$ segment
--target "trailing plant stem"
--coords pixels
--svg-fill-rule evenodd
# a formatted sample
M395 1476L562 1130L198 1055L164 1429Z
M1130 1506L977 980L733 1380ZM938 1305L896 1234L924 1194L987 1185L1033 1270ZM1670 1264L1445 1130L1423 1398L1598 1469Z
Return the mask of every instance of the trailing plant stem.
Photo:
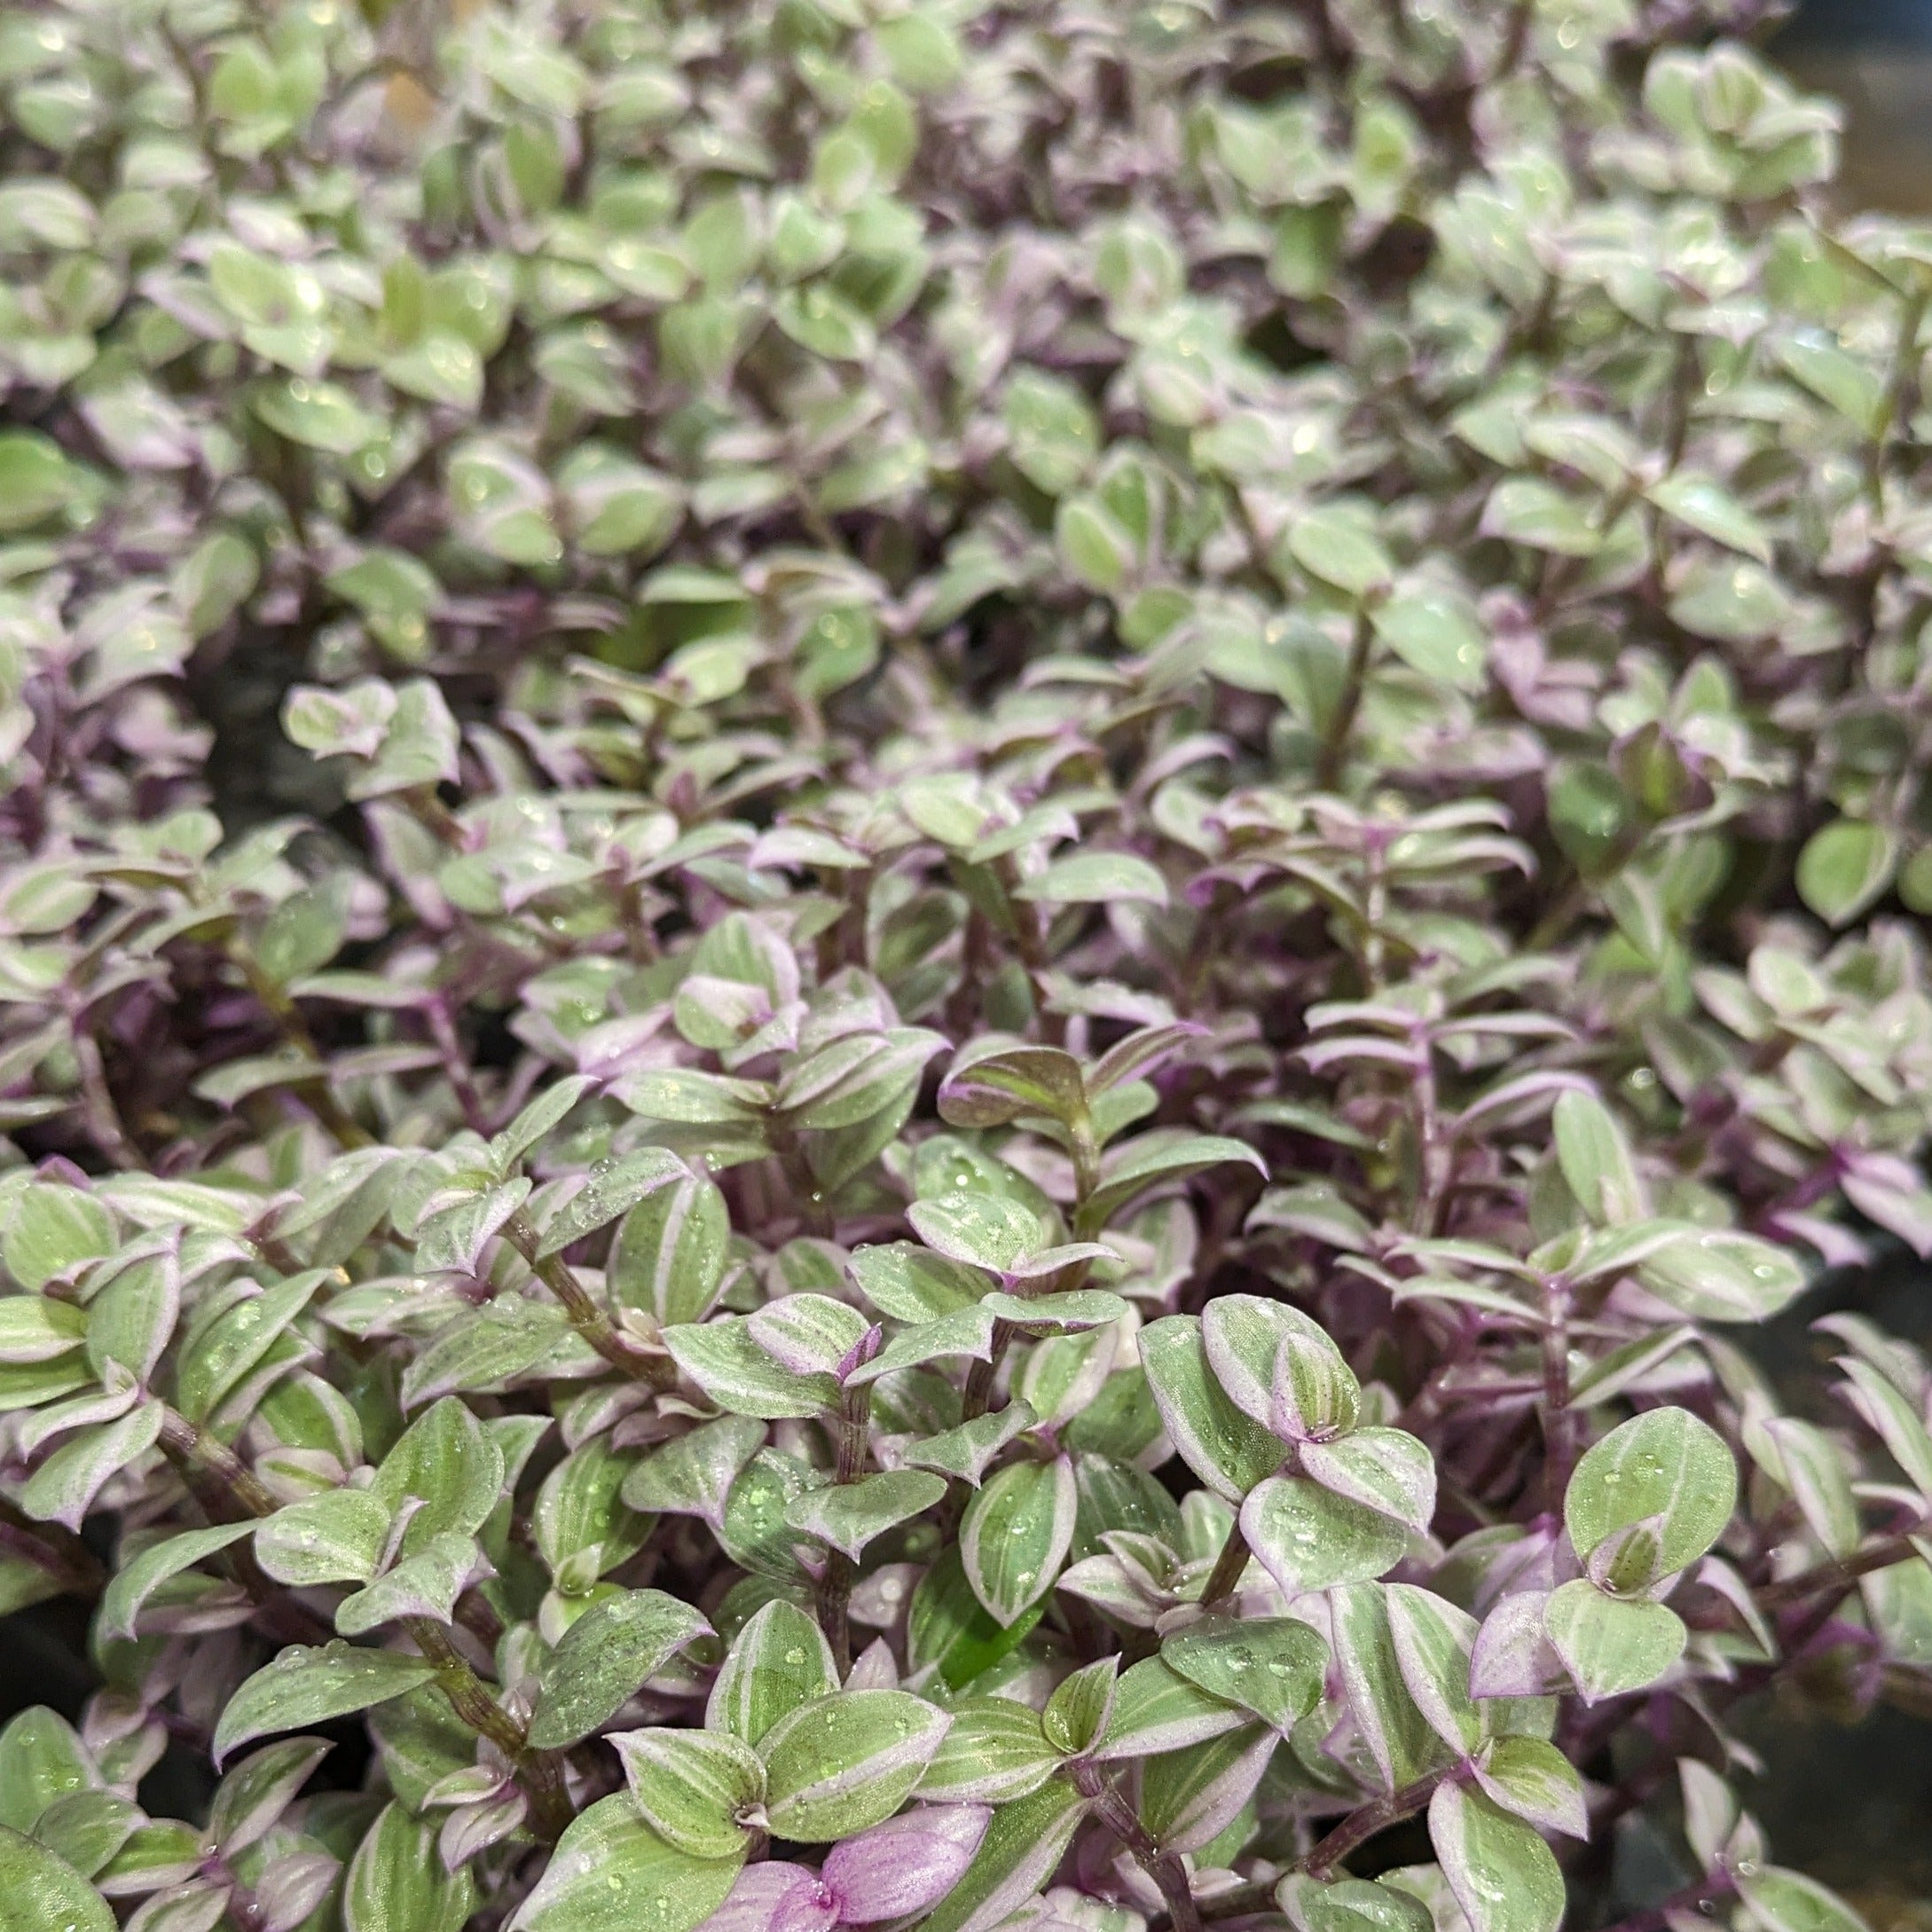
M1094 1813L1128 1852L1162 1893L1174 1932L1200 1932L1202 1919L1180 1856L1159 1847L1124 1795L1110 1782L1101 1766L1081 1762L1072 1767L1072 1782L1093 1806Z

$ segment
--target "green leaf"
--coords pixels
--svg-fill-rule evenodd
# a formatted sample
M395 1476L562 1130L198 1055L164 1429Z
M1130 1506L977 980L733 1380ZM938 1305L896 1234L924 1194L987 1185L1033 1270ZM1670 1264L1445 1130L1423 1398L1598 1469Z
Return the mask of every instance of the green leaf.
M1665 1408L1645 1412L1619 1426L1586 1452L1570 1478L1564 1502L1566 1525L1578 1556L1586 1559L1613 1534L1641 1523L1655 1523L1656 1567L1647 1583L1676 1573L1707 1551L1723 1533L1736 1505L1738 1487L1735 1462L1727 1446L1711 1428L1685 1409Z
M1052 905L1103 905L1135 901L1165 907L1168 901L1168 885L1159 871L1147 860L1129 854L1111 852L1083 852L1055 860L1015 888L1014 896L1021 900Z
M1552 1114L1558 1158L1567 1184L1590 1219L1603 1226L1635 1221L1647 1213L1647 1201L1625 1137L1614 1115L1596 1096L1568 1089L1559 1096Z
M1064 498L1058 507L1055 525L1056 546L1064 569L1077 582L1100 594L1112 594L1122 589L1136 563L1132 536L1097 498L1083 496Z
M479 1551L474 1538L465 1534L449 1533L438 1536L396 1565L362 1590L350 1595L336 1608L335 1627L343 1636L367 1636L386 1623L405 1617L420 1617L444 1624L452 1622L455 1600L478 1566Z
M1317 1630L1294 1619L1277 1617L1248 1620L1211 1616L1164 1639L1160 1657L1172 1669L1215 1698L1254 1712L1284 1736L1315 1707L1323 1693L1328 1651Z
M804 1493L786 1507L785 1519L789 1526L810 1535L857 1560L869 1543L898 1525L916 1518L944 1497L946 1486L943 1478L915 1470L901 1470L871 1475L853 1483L836 1484Z
M1070 1123L1085 1110L1086 1094L1079 1061L1061 1048L1025 1046L977 1054L956 1061L940 1088L937 1100L941 1117L953 1126L972 1129L994 1128L1032 1113Z
M766 1794L766 1767L756 1751L727 1732L652 1728L613 1734L609 1740L617 1751L634 1801L647 1823L676 1849L702 1858L723 1858L742 1854L750 1847L750 1833L736 1820L739 1813L761 1803Z
M854 1249L847 1266L861 1291L878 1311L899 1321L919 1323L954 1315L976 1306L987 1289L984 1276L971 1266L948 1260L913 1243L905 1242Z
M476 1883L467 1866L450 1873L437 1854L436 1826L412 1818L402 1805L386 1804L357 1847L344 1880L342 1898L342 1932L460 1932L477 1905Z
M1359 1385L1332 1340L1310 1317L1282 1302L1252 1295L1230 1294L1211 1300L1201 1318L1201 1335L1214 1379L1231 1402L1255 1421L1283 1428L1293 1438L1330 1435L1353 1427L1359 1413Z
M963 1700L951 1706L952 1724L921 1779L919 1796L946 1802L988 1802L1004 1804L1038 1789L1058 1766L1059 1755L1044 1737L1040 1714L1006 1696Z
M648 1827L626 1791L596 1802L574 1819L560 1839L541 1880L510 1922L511 1932L687 1932L720 1905L742 1865L742 1857L704 1860L679 1850Z
M183 1532L148 1545L130 1559L124 1559L103 1595L98 1622L103 1637L127 1638L135 1636L141 1610L158 1590L172 1578L255 1531L258 1525L252 1520Z
M1119 1660L1110 1656L1071 1673L1056 1687L1046 1704L1041 1721L1041 1732L1054 1749L1069 1757L1084 1752L1102 1735L1110 1716L1117 1682Z
M1065 1781L1052 1778L1030 1795L998 1806L968 1871L923 1922L921 1932L989 1932L1030 1903L1057 1866L1085 1812L1087 1801Z
M1390 1517L1418 1534L1426 1534L1433 1517L1436 1496L1436 1474L1431 1452L1420 1440L1401 1430L1367 1426L1331 1441L1308 1441L1301 1444L1300 1458L1304 1473L1331 1493Z
M1432 588L1415 588L1398 593L1376 609L1372 620L1375 634L1410 667L1433 681L1456 689L1480 690L1487 677L1488 641L1475 609L1462 594Z
M1303 1873L1291 1873L1276 1889L1276 1902L1299 1932L1434 1932L1435 1920L1420 1900L1394 1887L1363 1880L1346 1879L1325 1884Z
M10 1827L0 1826L0 1932L115 1932L115 1917L98 1893L76 1871L55 1852Z
M1751 1919L1764 1932L1868 1932L1866 1922L1848 1903L1822 1884L1802 1873L1774 1865L1738 1873L1738 1889Z
M699 1426L649 1452L627 1473L621 1494L629 1507L643 1512L698 1515L715 1527L722 1519L731 1490L738 1477L763 1445L766 1431L761 1419L728 1416Z
M1027 1402L1015 1397L1006 1407L910 1444L904 1453L907 1463L959 1478L977 1488L994 1457L1016 1437L1034 1426L1039 1418Z
M746 1744L756 1747L778 1721L812 1701L824 1698L838 1687L829 1645L814 1621L789 1602L776 1598L759 1610L735 1639L713 1685L706 1712L707 1727L726 1729Z
M774 1835L805 1842L828 1842L853 1834L892 1815L918 1784L950 1721L943 1712L908 1693L890 1690L859 1690L829 1694L781 1718L760 1742L767 1779L766 1810Z
M1759 521L1716 480L1687 472L1679 472L1652 484L1645 492L1645 498L1674 520L1732 550L1739 551L1768 566L1772 561L1771 543Z
M1443 1763L1451 1755L1409 1692L1395 1643L1385 1586L1371 1582L1339 1586L1328 1593L1331 1643L1350 1715L1386 1789L1393 1791L1414 1782L1432 1767Z
M1563 1878L1550 1848L1539 1834L1471 1787L1448 1782L1440 1785L1430 1802L1428 1821L1431 1841L1449 1885L1474 1932L1558 1932L1567 1900Z
M31 1706L12 1716L0 1734L0 1825L23 1831L33 1831L50 1803L68 1794L98 1786L100 1777L78 1734L66 1720L46 1706Z
M159 1441L164 1409L158 1402L143 1402L115 1421L68 1436L33 1473L20 1492L20 1506L35 1520L59 1523L77 1533L106 1482L139 1462Z
M327 1276L327 1270L308 1270L276 1284L260 1294L241 1298L194 1333L179 1355L176 1371L175 1406L192 1420L204 1423L221 1415L226 1406L262 1387L254 1378L265 1363L272 1379L278 1360L278 1345Z
M379 1466L368 1493L395 1512L412 1496L420 1503L404 1528L397 1554L409 1557L443 1534L475 1535L499 1501L506 1474L502 1449L462 1402L452 1397L438 1402L405 1432Z
M390 1505L366 1490L334 1488L282 1508L255 1529L255 1559L268 1576L296 1589L348 1581L364 1584L373 1578L383 1555L394 1516Z
M1006 1274L1045 1245L1045 1236L1037 1215L1019 1203L1005 1196L962 1191L939 1199L915 1201L907 1211L907 1218L923 1242L948 1261Z
M1168 1436L1185 1464L1213 1492L1237 1504L1257 1484L1280 1466L1284 1456L1282 1441L1230 1402L1210 1370L1198 1316L1165 1316L1148 1325L1139 1337L1142 1363Z
M748 1331L759 1347L793 1375L833 1377L868 1331L866 1317L845 1301L808 1292L783 1295L759 1308L746 1320Z
M1164 1849L1182 1852L1201 1852L1229 1827L1251 1801L1281 1740L1271 1729L1252 1724L1202 1743L1151 1758L1142 1769L1140 1815L1149 1832Z
M1581 1840L1589 1837L1589 1826L1581 1780L1576 1771L1551 1741L1539 1738L1513 1735L1496 1738L1473 1763L1478 1785L1491 1800L1541 1831L1557 1831Z
M340 384L300 375L260 381L249 394L254 412L272 430L288 441L342 458L354 455L384 435L384 420L359 404L352 393Z
M1152 1185L1180 1181L1219 1165L1242 1161L1267 1176L1267 1166L1260 1155L1245 1143L1225 1136L1194 1135L1183 1129L1159 1128L1141 1135L1113 1151L1103 1160L1100 1182L1081 1212L1081 1233L1102 1228L1121 1206Z
M1408 1547L1409 1536L1402 1526L1385 1513L1331 1492L1302 1477L1271 1477L1256 1487L1243 1505L1240 1524L1253 1554L1290 1595L1379 1577L1401 1560Z
M1098 1762L1143 1758L1194 1745L1245 1725L1251 1721L1246 1711L1206 1692L1158 1658L1148 1658L1130 1667L1119 1679L1106 1730L1090 1755Z
M1891 884L1900 850L1897 835L1889 829L1869 821L1841 818L1810 836L1799 855L1795 876L1798 891L1807 907L1834 927L1845 925L1870 907Z
M627 1590L596 1602L576 1621L537 1669L537 1698L528 1732L530 1744L539 1749L565 1749L597 1731L674 1655L711 1628L695 1610L660 1590Z
M1078 1505L1077 1486L1071 1460L1061 1456L1049 1462L1015 1463L1001 1470L970 1500L961 1527L959 1549L974 1593L989 1614L1003 1627L1010 1627L1021 1614L1052 1589L1072 1539Z
M334 1642L314 1649L291 1645L245 1682L232 1695L217 1724L211 1751L217 1765L238 1747L259 1737L318 1724L375 1706L435 1680L436 1669L420 1658Z
M0 1237L0 1256L15 1282L24 1290L35 1291L49 1281L112 1251L114 1243L114 1224L107 1208L92 1196L68 1186L35 1181L15 1194L4 1237Z
M1584 504L1539 477L1514 475L1504 478L1490 494L1482 519L1482 533L1559 555L1590 557L1602 546L1603 539Z
M1637 1598L1619 1598L1606 1595L1585 1578L1564 1584L1551 1595L1544 1614L1544 1630L1587 1704L1646 1687L1666 1676L1684 1653L1688 1636L1681 1620L1664 1605Z
M1389 1584L1382 1591L1389 1632L1402 1681L1410 1699L1440 1739L1452 1750L1465 1755L1477 1749L1488 1725L1470 1693L1471 1660L1478 1625L1467 1613L1431 1591L1412 1585Z
M86 472L68 459L51 438L32 430L12 429L0 433L0 535L27 530L73 506L82 494Z
M839 1386L829 1374L796 1374L781 1367L755 1339L744 1317L729 1317L699 1324L682 1324L664 1330L662 1339L679 1366L717 1406L736 1416L776 1419L800 1418L837 1410Z
M1732 1229L1705 1229L1685 1223L1677 1237L1647 1257L1637 1271L1642 1287L1692 1319L1723 1323L1762 1323L1779 1312L1802 1292L1810 1279L1802 1263L1790 1250Z
M1358 601L1389 585L1394 570L1386 550L1361 519L1336 508L1316 508L1300 514L1289 526L1286 546L1295 561L1310 577Z
M664 1148L648 1147L602 1161L592 1167L584 1184L546 1226L538 1253L539 1260L555 1254L586 1235L609 1223L660 1189L675 1187L691 1178L691 1171L677 1155Z

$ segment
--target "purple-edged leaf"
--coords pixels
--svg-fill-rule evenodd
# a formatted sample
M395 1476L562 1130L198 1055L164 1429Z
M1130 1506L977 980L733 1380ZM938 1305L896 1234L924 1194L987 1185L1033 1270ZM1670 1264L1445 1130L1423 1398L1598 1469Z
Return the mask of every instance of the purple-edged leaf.
M688 1170L678 1179L651 1191L628 1211L617 1230L607 1267L606 1285L613 1302L649 1313L662 1326L701 1321L711 1311L721 1286L731 1229L728 1211L722 1191L708 1174Z
M759 1741L767 1779L766 1810L773 1835L805 1842L826 1842L848 1836L891 1817L916 1786L951 1722L946 1713L906 1692L860 1689L826 1696L781 1718Z
M1582 1840L1590 1835L1587 1815L1579 1774L1555 1746L1542 1738L1507 1736L1496 1739L1473 1761L1477 1784L1495 1802L1542 1831L1555 1831Z
M1051 1778L1031 1795L998 1806L969 1869L923 1923L923 1932L990 1932L1026 1905L1056 1868L1086 1810L1087 1802L1067 1781Z
M950 1125L969 1129L993 1128L1027 1116L1043 1116L1069 1124L1084 1112L1087 1099L1079 1061L1061 1048L1023 1045L962 1056L941 1084L938 1096L939 1115Z
M824 1860L821 1873L844 1924L868 1924L924 1912L946 1896L967 1870L985 1835L993 1812L985 1805L920 1806L836 1845Z
M420 1657L355 1646L336 1640L318 1648L288 1647L240 1685L226 1703L214 1736L212 1754L217 1764L239 1746L263 1736L322 1723L373 1707L435 1680L437 1669Z
M1348 1710L1386 1789L1397 1790L1448 1761L1451 1755L1407 1691L1394 1639L1384 1585L1366 1582L1336 1587L1328 1592L1332 1648Z
M1207 1035L1210 1029L1192 1022L1172 1022L1143 1027L1116 1043L1086 1071L1088 1090L1097 1095L1151 1072L1156 1068Z
M648 1728L610 1734L608 1740L617 1751L632 1796L646 1821L672 1846L702 1858L725 1858L748 1850L752 1835L738 1817L763 1802L766 1788L765 1768L757 1752L728 1732L673 1728Z
M1499 1599L1484 1620L1473 1642L1471 1669L1471 1694L1481 1699L1538 1698L1564 1687L1564 1666L1544 1631L1544 1618L1550 1597L1543 1591L1515 1591Z
M977 1304L987 1287L984 1274L976 1268L951 1261L910 1242L856 1248L850 1258L849 1269L868 1300L884 1315L909 1323L923 1323L961 1312Z
M630 1590L596 1602L576 1621L537 1670L537 1698L528 1732L530 1744L541 1749L565 1749L601 1727L673 1656L711 1629L696 1610L660 1590Z
M1059 1764L1060 1755L1045 1739L1040 1714L1008 1697L964 1698L952 1707L953 1723L917 1787L921 1796L943 1801L986 1801L1004 1804L1037 1790Z
M841 1920L839 1912L820 1874L804 1866L766 1859L742 1868L723 1902L702 1924L697 1932L828 1932Z
M1172 1669L1214 1697L1256 1713L1284 1735L1315 1707L1323 1692L1328 1652L1318 1632L1308 1624L1287 1618L1240 1619L1213 1615L1169 1636L1162 1642L1160 1656Z
M1150 1658L1132 1666L1119 1680L1107 1729L1090 1754L1098 1762L1143 1758L1198 1744L1251 1723L1248 1712L1213 1696L1184 1678L1158 1658Z
M748 1331L761 1348L788 1371L797 1376L834 1375L869 1326L864 1315L847 1303L817 1293L793 1293L766 1304L747 1318Z
M915 1201L907 1211L908 1220L925 1245L947 1260L1003 1275L1045 1244L1045 1234L1037 1217L1025 1206L1002 1195L960 1192L940 1199Z
M1244 1503L1239 1521L1252 1553L1290 1596L1381 1576L1400 1561L1409 1544L1403 1527L1384 1513L1333 1493L1302 1477L1273 1477L1260 1484Z
M1486 1731L1484 1714L1474 1705L1469 1689L1471 1652L1478 1626L1474 1619L1457 1606L1418 1586L1395 1583L1384 1587L1386 1614L1399 1669L1410 1698L1437 1735L1452 1749L1465 1754L1476 1750Z
M781 1366L758 1343L743 1317L727 1317L699 1324L686 1324L664 1330L663 1341L679 1368L719 1407L735 1416L769 1419L800 1418L836 1410L839 1386L829 1373L797 1374Z
M722 1905L742 1865L738 1857L707 1861L676 1850L644 1823L627 1791L596 1802L575 1818L561 1837L541 1879L510 1922L511 1932L635 1932L641 1902L650 1902L652 1932L687 1932Z
M978 1488L988 1466L1008 1443L1035 1425L1039 1418L1027 1402L1016 1397L1004 1407L946 1431L911 1442L903 1453L905 1462L959 1478Z
M837 1690L837 1677L829 1646L815 1621L782 1598L766 1604L741 1630L713 1684L704 1716L707 1728L725 1730L755 1747L781 1719Z
M1688 1639L1685 1624L1665 1604L1606 1596L1588 1580L1576 1580L1560 1586L1546 1602L1544 1632L1587 1704L1647 1687L1668 1675L1683 1654Z
M650 1451L629 1470L620 1492L626 1505L640 1513L695 1515L716 1527L721 1520L736 1478L763 1445L767 1433L764 1422L757 1418L728 1416L699 1425Z
M160 1402L147 1402L106 1425L84 1431L61 1445L34 1473L20 1493L21 1507L35 1520L59 1523L77 1533L100 1491L110 1480L147 1455L160 1439L164 1410Z
M1281 1740L1270 1727L1252 1724L1205 1742L1150 1759L1142 1771L1141 1818L1151 1834L1165 1849L1182 1852L1198 1851L1213 1842L1232 1823L1254 1794Z
M786 1507L787 1526L813 1536L857 1560L868 1544L894 1527L915 1518L939 1501L946 1492L944 1478L920 1470L899 1470L871 1475L852 1483L834 1484L805 1492Z
M1264 1427L1275 1425L1276 1374L1288 1375L1293 1386L1308 1390L1297 1417L1301 1435L1353 1426L1359 1406L1357 1382L1331 1339L1311 1318L1284 1303L1244 1293L1214 1297L1200 1316L1203 1342L1216 1383L1237 1409Z
M959 1548L974 1594L995 1622L1007 1628L1053 1586L1072 1540L1079 1503L1075 1475L1070 1459L1061 1456L1049 1463L1018 1463L1001 1470L971 1499L962 1525Z
M1084 1290L1027 1298L996 1292L986 1297L982 1306L995 1317L1007 1322L1030 1338L1080 1334L1112 1324L1131 1312L1125 1300L1107 1291Z
M1083 1754L1106 1730L1118 1684L1119 1659L1109 1656L1073 1672L1056 1685L1041 1715L1041 1731L1048 1744L1065 1756Z
M1203 1340L1200 1317L1176 1315L1158 1319L1143 1331L1139 1339L1142 1363L1167 1435L1190 1469L1216 1495L1235 1504L1281 1465L1284 1453L1281 1441L1268 1429L1243 1412L1227 1396L1211 1370Z
M903 1370L936 1361L965 1359L986 1360L991 1357L995 1319L993 1310L982 1303L939 1318L905 1328L868 1361L847 1371L844 1378L847 1387L861 1386Z
M1364 1880L1343 1879L1326 1884L1304 1873L1291 1873L1276 1889L1276 1902L1298 1932L1434 1932L1436 1920L1420 1899L1394 1886Z
M1540 1834L1472 1787L1446 1782L1437 1787L1427 1811L1430 1837L1444 1874L1473 1932L1558 1932L1566 1903L1565 1883L1553 1855Z
M1304 1473L1330 1492L1383 1513L1419 1534L1427 1532L1434 1512L1437 1480L1430 1450L1418 1439L1401 1430L1374 1426L1359 1429L1331 1442L1304 1442L1300 1456Z
M676 1154L662 1147L648 1147L600 1162L591 1169L582 1187L554 1214L544 1230L538 1250L539 1259L554 1254L616 1219L657 1189L675 1186L688 1178L691 1171Z
M1100 1229L1120 1207L1152 1186L1173 1183L1225 1163L1245 1163L1267 1177L1267 1165L1252 1146L1229 1137L1190 1134L1182 1129L1156 1128L1125 1143L1103 1160L1100 1182L1081 1210L1081 1232Z

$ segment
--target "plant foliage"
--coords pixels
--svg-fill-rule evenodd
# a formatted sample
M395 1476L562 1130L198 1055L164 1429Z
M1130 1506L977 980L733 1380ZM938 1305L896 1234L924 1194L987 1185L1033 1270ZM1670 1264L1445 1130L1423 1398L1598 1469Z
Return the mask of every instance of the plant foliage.
M86 1601L99 1685L75 1726L36 1707L0 1731L0 1926L88 1932L821 1932L1197 1931L1209 1919L1313 1932L1553 1932L1560 1919L1856 1932L1853 1908L1768 1857L1740 1795L1747 1700L1801 1683L1856 1709L1932 1692L1932 1370L1857 1318L1821 1323L1835 1365L1814 1391L1770 1380L1753 1330L1883 1241L1931 1252L1932 1007L1920 913L1932 908L1932 523L1922 379L1932 232L1828 212L1836 121L1737 40L1756 12L1678 0L731 0L41 2L0 17L0 1606ZM210 1776L196 1822L150 1814L142 1792L170 1739ZM1643 1821L1666 1891L1610 1855Z

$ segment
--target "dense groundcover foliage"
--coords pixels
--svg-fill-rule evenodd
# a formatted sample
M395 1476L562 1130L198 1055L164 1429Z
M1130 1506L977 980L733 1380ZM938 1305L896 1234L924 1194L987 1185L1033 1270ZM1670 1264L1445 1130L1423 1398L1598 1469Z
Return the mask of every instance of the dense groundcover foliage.
M44 0L0 19L0 758L1 1606L82 1599L100 1684L76 1726L33 1708L0 1732L0 1927L150 1932L830 1932L841 1926L1192 1932L1206 1919L1312 1932L1542 1932L1571 1922L1846 1932L1856 1914L1761 1843L1734 1718L1775 1685L1857 1709L1932 1695L1932 1370L1860 1319L1823 1322L1815 1386L1771 1380L1755 1327L1880 1244L1931 1248L1932 1002L1918 910L1932 905L1932 514L1920 412L1932 234L1825 213L1835 121L1746 51L1754 19L1669 0L768 0L498 7ZM211 1805L183 1822L140 1808L167 1747L210 1766Z

